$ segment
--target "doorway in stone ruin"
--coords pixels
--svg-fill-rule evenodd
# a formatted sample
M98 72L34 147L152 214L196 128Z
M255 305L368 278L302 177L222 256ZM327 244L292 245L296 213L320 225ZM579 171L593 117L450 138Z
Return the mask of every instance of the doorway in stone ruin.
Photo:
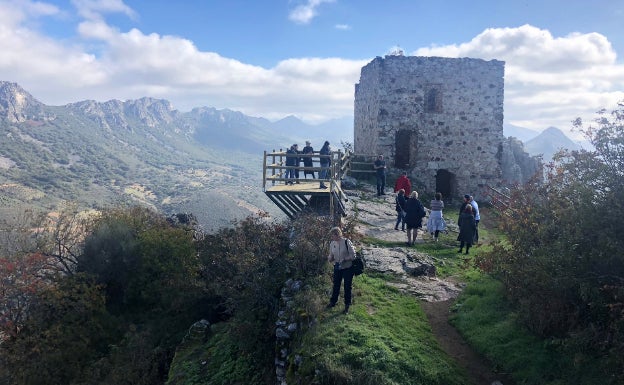
M406 169L410 168L410 154L412 138L412 131L408 130L397 130L395 137L395 148L394 167L401 169Z
M447 170L441 169L437 171L436 178L436 192L440 192L444 199L452 200L456 196L457 192L457 187L456 176L452 173Z

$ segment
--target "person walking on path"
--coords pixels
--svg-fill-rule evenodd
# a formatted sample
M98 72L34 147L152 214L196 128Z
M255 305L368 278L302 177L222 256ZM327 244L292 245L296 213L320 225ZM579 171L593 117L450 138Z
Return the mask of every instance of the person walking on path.
M462 252L464 244L466 248L465 254L469 254L469 249L472 245L474 240L474 234L476 227L475 219L472 212L472 207L470 204L466 204L464 211L460 215L458 219L459 233L458 239L460 242L460 247L458 253Z
M405 210L406 206L405 189L399 189L397 195L395 199L396 206L395 208L397 212L397 218L396 223L394 229L397 230L400 222L402 226L401 231L405 231L405 216L406 212Z
M407 176L407 171L403 171L403 175L402 173L401 176L397 178L396 182L394 184L394 192L399 192L402 188L404 192L405 190L405 196L409 196L411 194L412 190L412 184Z
M418 229L422 227L422 219L426 214L423 206L418 198L418 194L416 191L412 191L409 198L406 202L406 212L405 221L407 229L407 245L409 246L414 245L415 241L417 237Z
M480 214L478 205L473 196L471 195L469 198L470 205L472 206L473 213L475 220L475 229L474 244L477 245L479 240L478 226L480 219Z
M315 152L309 140L306 141L306 146L303 148L302 153L304 155L311 155ZM304 166L304 168L309 168L313 167L313 161L311 156L305 156L307 157L302 157ZM312 175L312 179L314 179L315 175L313 170L310 170L304 169L304 179L307 179L307 175L310 174Z
M446 224L442 212L444 208L444 203L442 200L442 194L439 192L437 192L434 199L430 203L430 209L429 218L427 224L427 228L436 243L440 232L446 232Z
M379 155L373 166L376 171L377 196L385 195L386 171L386 163L383 155Z
M323 146L319 152L320 158L320 163L321 171L319 172L320 186L319 188L324 189L328 188L324 183L324 179L327 179L329 175L329 168L331 164L331 160L330 156L331 154L330 143L329 141L325 141Z
M342 230L338 227L333 227L330 231L331 240L330 245L330 249L328 257L328 262L333 264L333 285L331 298L327 308L333 308L338 301L341 283L344 281L344 314L348 314L352 298L352 282L354 274L352 266L352 262L355 258L355 250L351 241L343 236Z

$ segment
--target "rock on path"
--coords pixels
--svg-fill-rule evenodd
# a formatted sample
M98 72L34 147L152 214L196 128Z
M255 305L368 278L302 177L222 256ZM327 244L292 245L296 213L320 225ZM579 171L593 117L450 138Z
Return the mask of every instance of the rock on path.
M412 294L421 299L429 302L446 301L457 297L461 290L461 286L451 281L436 277L434 263L429 256L406 246L386 247L363 246L362 253L367 265L367 269L384 273L392 273L400 280L392 285L405 292ZM357 225L356 230L365 236L399 244L407 243L407 236L405 232L393 230L396 222L395 194L388 194L377 198L372 186L364 191L349 191L347 205L349 212L355 213ZM421 243L426 241L422 238L423 232L419 231L416 242Z

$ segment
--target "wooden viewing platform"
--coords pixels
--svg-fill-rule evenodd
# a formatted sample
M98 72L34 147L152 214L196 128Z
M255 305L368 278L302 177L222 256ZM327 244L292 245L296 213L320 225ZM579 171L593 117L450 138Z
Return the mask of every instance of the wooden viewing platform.
M308 154L296 154L301 161L296 163L303 165L303 158L311 158L313 163L314 167L293 166L286 166L286 151L281 150L277 151L274 150L270 152L264 151L263 170L263 191L289 218L293 219L303 212L315 212L321 215L329 215L333 218L338 215L346 216L346 209L344 203L348 200L341 188L341 179L349 172L351 154L339 151L332 151L330 155L320 155L318 151ZM288 169L299 169L299 179L286 179ZM327 158L331 160L330 167L321 168L320 164L320 158ZM312 171L316 177L315 179L304 179L305 171ZM327 171L327 177L323 179L317 179L321 171ZM321 181L326 185L326 189L319 188Z

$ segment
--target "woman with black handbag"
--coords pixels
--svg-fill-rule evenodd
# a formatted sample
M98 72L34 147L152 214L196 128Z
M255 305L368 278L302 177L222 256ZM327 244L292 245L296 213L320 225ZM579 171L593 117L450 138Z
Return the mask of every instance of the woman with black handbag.
M327 308L332 308L337 304L341 284L344 279L344 301L345 307L343 313L348 314L351 303L352 295L352 282L354 274L352 266L352 262L355 258L355 250L351 241L343 237L342 230L338 227L333 227L330 231L331 240L328 258L328 262L333 263L333 285L331 298Z

